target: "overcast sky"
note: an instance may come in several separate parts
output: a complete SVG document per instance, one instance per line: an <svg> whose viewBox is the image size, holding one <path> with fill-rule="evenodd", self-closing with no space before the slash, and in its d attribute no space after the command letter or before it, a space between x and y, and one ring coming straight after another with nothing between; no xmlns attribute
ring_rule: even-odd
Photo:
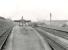
<svg viewBox="0 0 68 50"><path fill-rule="evenodd" d="M34 21L39 20L44 20L42 19L49 20L49 14L51 11L52 15L52 19L55 20L64 20L62 19L67 20L68 20L68 0L0 0L0 16L2 16L8 18L6 17L10 18L9 17L13 19L13 20L16 19L20 19L21 16L24 16L24 19L30 19Z"/></svg>

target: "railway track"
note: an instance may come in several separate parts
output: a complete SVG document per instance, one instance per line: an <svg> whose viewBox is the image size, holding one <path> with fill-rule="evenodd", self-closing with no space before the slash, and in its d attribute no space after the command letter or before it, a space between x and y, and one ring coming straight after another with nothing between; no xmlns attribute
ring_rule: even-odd
<svg viewBox="0 0 68 50"><path fill-rule="evenodd" d="M48 28L44 27L38 27L41 29L48 32L60 37L64 38L68 40L68 32L63 31L55 29Z"/></svg>
<svg viewBox="0 0 68 50"><path fill-rule="evenodd" d="M39 33L44 38L44 40L47 40L47 41L52 50L68 50L68 48L65 45L64 46L57 42L57 41L55 41L56 39L52 37L49 37L49 35L46 34L46 32L48 32L55 35L55 36L58 36L66 39L65 37L67 36L67 32L65 32L66 34L65 34L66 36L65 37L63 37L65 35L59 36L59 35L61 35L60 33L62 32L57 30L55 32L53 29L52 31L48 31L52 29L43 28L43 27L34 27L36 31L37 30L37 32L39 32ZM12 28L9 29L6 32L4 32L4 34L1 37L0 41L2 41L0 42L0 50L4 50L2 49L6 41L7 40L10 34L9 33L11 33L12 30ZM46 30L47 29L47 30ZM53 31L53 32L52 31ZM55 34L54 34L55 33ZM57 35L56 35L57 34ZM55 40L54 39L55 39ZM2 42L2 43L1 43Z"/></svg>
<svg viewBox="0 0 68 50"><path fill-rule="evenodd" d="M64 44L64 46L59 43L56 41L55 42L56 38L54 41L54 37L53 39L46 34L46 32L50 33L56 36L58 36L62 38L67 39L67 32L62 31L62 32L54 29L54 31L52 28L52 30L48 28L42 27L33 27L40 33L38 34L42 35L42 37L46 40L47 40L48 43L52 49L53 50L68 50L68 49ZM39 31L39 29L40 29L40 30ZM61 41L61 43L62 43L62 42Z"/></svg>
<svg viewBox="0 0 68 50"><path fill-rule="evenodd" d="M4 50L3 49L8 38L12 30L12 27L8 28L0 37L0 50Z"/></svg>

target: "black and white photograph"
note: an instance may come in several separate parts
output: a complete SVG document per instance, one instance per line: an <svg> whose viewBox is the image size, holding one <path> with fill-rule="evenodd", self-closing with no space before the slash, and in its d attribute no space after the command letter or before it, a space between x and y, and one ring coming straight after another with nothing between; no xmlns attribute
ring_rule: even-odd
<svg viewBox="0 0 68 50"><path fill-rule="evenodd" d="M68 0L0 0L0 50L68 50Z"/></svg>

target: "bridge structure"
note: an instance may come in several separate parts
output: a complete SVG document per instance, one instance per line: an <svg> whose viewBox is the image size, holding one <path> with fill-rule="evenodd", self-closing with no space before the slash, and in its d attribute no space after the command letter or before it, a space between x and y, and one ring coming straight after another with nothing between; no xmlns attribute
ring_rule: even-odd
<svg viewBox="0 0 68 50"><path fill-rule="evenodd" d="M31 22L31 20L27 20L23 19L23 15L22 18L19 20L17 20L13 21L19 23L20 26L27 25L29 25Z"/></svg>

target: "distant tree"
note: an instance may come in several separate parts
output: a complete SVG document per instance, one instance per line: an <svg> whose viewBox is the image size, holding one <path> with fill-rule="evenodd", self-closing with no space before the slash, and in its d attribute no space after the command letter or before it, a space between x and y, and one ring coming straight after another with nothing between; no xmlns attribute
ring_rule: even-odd
<svg viewBox="0 0 68 50"><path fill-rule="evenodd" d="M6 19L4 17L0 16L0 19Z"/></svg>
<svg viewBox="0 0 68 50"><path fill-rule="evenodd" d="M35 27L39 26L38 25L38 24L34 22L30 24L30 26Z"/></svg>
<svg viewBox="0 0 68 50"><path fill-rule="evenodd" d="M68 24L63 24L62 27L66 27L67 25Z"/></svg>

